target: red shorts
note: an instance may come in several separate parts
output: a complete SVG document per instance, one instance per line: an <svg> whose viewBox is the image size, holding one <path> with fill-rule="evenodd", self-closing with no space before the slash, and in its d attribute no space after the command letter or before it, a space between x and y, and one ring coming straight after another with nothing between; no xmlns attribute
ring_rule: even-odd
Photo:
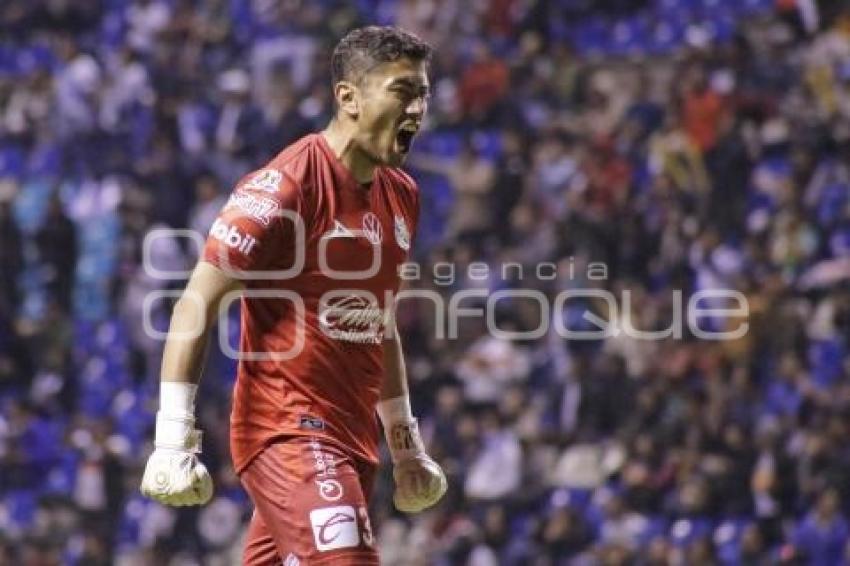
<svg viewBox="0 0 850 566"><path fill-rule="evenodd" d="M243 564L252 566L261 565L309 566L325 564L342 565L379 565L367 510L368 502L377 466L355 460L340 449L324 441L309 437L293 437L270 445L252 460L240 475L241 482L253 501L255 509L249 528L243 556Z"/></svg>

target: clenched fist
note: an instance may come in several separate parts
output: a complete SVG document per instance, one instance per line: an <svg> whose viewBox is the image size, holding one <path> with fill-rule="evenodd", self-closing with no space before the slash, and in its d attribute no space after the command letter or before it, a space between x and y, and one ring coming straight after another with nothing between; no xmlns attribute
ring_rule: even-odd
<svg viewBox="0 0 850 566"><path fill-rule="evenodd" d="M423 452L412 458L400 461L394 465L393 474L395 482L394 503L398 510L407 513L416 513L432 506L440 500L447 490L447 481L445 475L439 465Z"/></svg>
<svg viewBox="0 0 850 566"><path fill-rule="evenodd" d="M173 506L198 505L208 502L213 494L213 484L211 476L205 466L198 460L197 455L200 451L200 432L193 429L194 419L189 417L179 418L159 414L157 416L157 427L155 449L147 462L141 485L142 494L161 503Z"/></svg>

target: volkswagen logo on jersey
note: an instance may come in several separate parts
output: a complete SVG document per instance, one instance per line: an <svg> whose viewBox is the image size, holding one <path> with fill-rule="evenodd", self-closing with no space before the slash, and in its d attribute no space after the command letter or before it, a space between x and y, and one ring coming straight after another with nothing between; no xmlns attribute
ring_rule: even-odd
<svg viewBox="0 0 850 566"><path fill-rule="evenodd" d="M368 212L363 216L362 223L363 233L372 245L380 245L382 241L382 229L381 224L377 216L373 212Z"/></svg>
<svg viewBox="0 0 850 566"><path fill-rule="evenodd" d="M394 232L396 241L399 247L404 251L408 251L410 247L410 235L406 224L403 218L397 215L394 218Z"/></svg>

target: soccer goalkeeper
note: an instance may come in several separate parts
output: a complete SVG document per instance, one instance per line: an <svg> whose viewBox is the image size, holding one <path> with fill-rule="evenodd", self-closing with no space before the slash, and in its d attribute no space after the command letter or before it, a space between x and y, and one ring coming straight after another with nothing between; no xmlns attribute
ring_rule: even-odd
<svg viewBox="0 0 850 566"><path fill-rule="evenodd" d="M155 449L148 460L141 487L143 494L168 505L193 505L206 503L214 491L210 475L198 458L201 434L195 429L195 398L210 327L232 293L241 294L241 352L231 418L231 449L236 471L255 506L244 553L244 564L379 564L366 508L378 462L378 418L382 423L394 466L394 503L401 512L417 512L436 504L447 488L442 469L426 454L410 407L403 355L393 320L391 294L399 288L398 266L407 260L418 218L419 202L417 184L399 169L423 120L429 94L428 70L431 48L413 35L392 27L367 27L351 31L334 49L331 63L336 114L324 131L306 136L280 152L268 165L242 178L211 229L204 252L174 310L162 361L160 405L156 420Z"/></svg>

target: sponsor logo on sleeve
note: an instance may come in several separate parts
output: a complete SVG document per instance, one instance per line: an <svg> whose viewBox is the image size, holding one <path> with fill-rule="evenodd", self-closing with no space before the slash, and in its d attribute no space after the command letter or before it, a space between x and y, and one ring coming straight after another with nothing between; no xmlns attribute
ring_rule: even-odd
<svg viewBox="0 0 850 566"><path fill-rule="evenodd" d="M249 255L254 247L258 245L257 239L250 235L244 234L234 226L228 224L217 217L210 231L210 236L218 240L229 247L238 251L245 255Z"/></svg>
<svg viewBox="0 0 850 566"><path fill-rule="evenodd" d="M280 171L273 169L263 169L258 172L241 187L243 188L257 190L273 193L277 192L282 178L282 174Z"/></svg>
<svg viewBox="0 0 850 566"><path fill-rule="evenodd" d="M410 236L407 225L402 217L396 215L394 218L394 229L396 242L402 250L407 251L410 249Z"/></svg>
<svg viewBox="0 0 850 566"><path fill-rule="evenodd" d="M230 196L225 208L235 208L264 226L269 226L272 220L277 214L280 208L278 203L273 199L245 192L241 190L238 190Z"/></svg>
<svg viewBox="0 0 850 566"><path fill-rule="evenodd" d="M336 506L311 510L309 514L316 547L320 551L327 551L344 548L349 548L358 546L360 542L355 509L350 506Z"/></svg>

